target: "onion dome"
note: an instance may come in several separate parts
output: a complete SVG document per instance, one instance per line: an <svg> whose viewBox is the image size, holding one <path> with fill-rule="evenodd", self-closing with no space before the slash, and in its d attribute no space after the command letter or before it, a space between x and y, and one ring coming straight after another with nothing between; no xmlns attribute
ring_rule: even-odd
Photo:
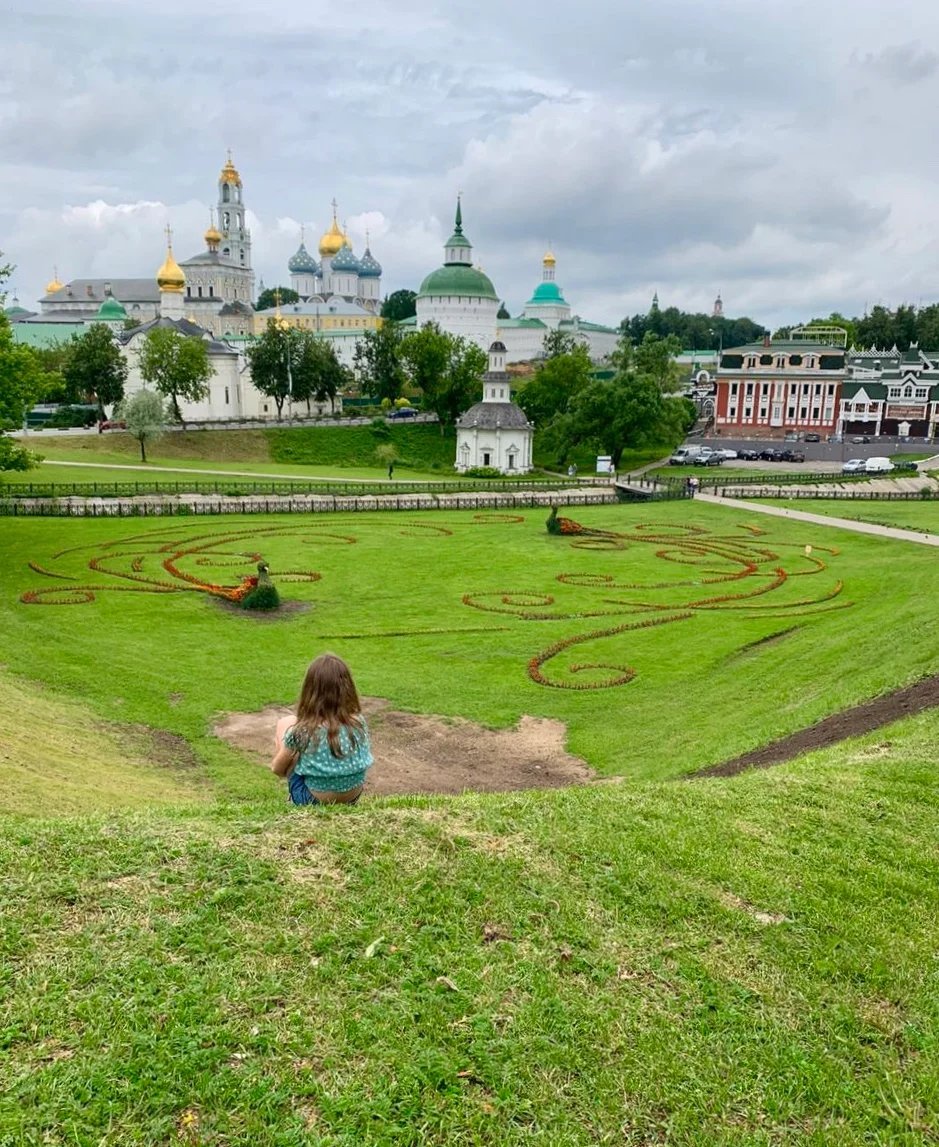
<svg viewBox="0 0 939 1147"><path fill-rule="evenodd" d="M367 243L365 251L359 262L359 273L361 277L368 278L379 278L382 273L382 266L373 256Z"/></svg>
<svg viewBox="0 0 939 1147"><path fill-rule="evenodd" d="M491 299L498 302L499 298L490 279L482 271L465 264L447 264L429 274L423 281L418 293L419 297L446 296L459 296Z"/></svg>
<svg viewBox="0 0 939 1147"><path fill-rule="evenodd" d="M168 224L166 229L167 237L167 255L156 276L157 282L162 292L183 293L185 285L185 275L173 255L171 239L171 230Z"/></svg>
<svg viewBox="0 0 939 1147"><path fill-rule="evenodd" d="M242 187L242 180L240 175L233 163L231 152L229 149L227 157L227 161L221 171L219 179L220 183L227 183L238 187Z"/></svg>
<svg viewBox="0 0 939 1147"><path fill-rule="evenodd" d="M204 239L209 250L215 252L223 237L215 225L214 218L214 214L210 208L210 225L204 234Z"/></svg>
<svg viewBox="0 0 939 1147"><path fill-rule="evenodd" d="M301 242L296 252L288 261L288 269L291 274L303 274L305 273L315 275L319 270L318 265L307 249L302 234L301 237Z"/></svg>
<svg viewBox="0 0 939 1147"><path fill-rule="evenodd" d="M545 254L542 261L545 268L554 267L557 261L552 251L549 249Z"/></svg>
<svg viewBox="0 0 939 1147"><path fill-rule="evenodd" d="M332 222L329 228L322 236L319 243L319 253L322 258L336 256L346 242L346 238L343 231L339 226L336 213L337 209L335 198L332 202L333 213Z"/></svg>
<svg viewBox="0 0 939 1147"><path fill-rule="evenodd" d="M102 302L96 315L96 321L103 322L121 322L127 319L128 316L125 307L112 295L108 293Z"/></svg>
<svg viewBox="0 0 939 1147"><path fill-rule="evenodd" d="M543 281L538 284L533 293L532 297L529 301L529 305L536 304L564 304L566 301L560 288L556 282L552 281Z"/></svg>
<svg viewBox="0 0 939 1147"><path fill-rule="evenodd" d="M333 272L344 272L358 274L360 270L360 265L359 260L355 257L347 243L345 241L333 259L331 264Z"/></svg>
<svg viewBox="0 0 939 1147"><path fill-rule="evenodd" d="M58 280L57 271L57 267L54 271L53 279L49 281L46 286L46 294L52 294L63 289L64 285Z"/></svg>

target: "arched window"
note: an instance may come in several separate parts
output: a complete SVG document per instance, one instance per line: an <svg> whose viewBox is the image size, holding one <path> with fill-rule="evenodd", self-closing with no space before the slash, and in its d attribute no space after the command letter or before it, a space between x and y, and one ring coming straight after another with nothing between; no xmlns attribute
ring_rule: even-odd
<svg viewBox="0 0 939 1147"><path fill-rule="evenodd" d="M226 230L230 229L230 224L231 218L230 213L227 211L223 213L223 225Z"/></svg>
<svg viewBox="0 0 939 1147"><path fill-rule="evenodd" d="M230 188L228 184L225 184L222 189L222 200L226 203L230 202Z"/></svg>

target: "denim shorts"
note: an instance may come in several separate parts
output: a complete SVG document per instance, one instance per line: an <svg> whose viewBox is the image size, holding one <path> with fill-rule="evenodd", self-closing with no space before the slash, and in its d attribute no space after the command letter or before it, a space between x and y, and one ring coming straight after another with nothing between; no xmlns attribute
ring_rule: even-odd
<svg viewBox="0 0 939 1147"><path fill-rule="evenodd" d="M319 805L323 803L314 796L307 784L307 778L297 774L295 770L288 776L288 791L290 801L296 805ZM352 805L357 803L362 793L353 800L345 803Z"/></svg>

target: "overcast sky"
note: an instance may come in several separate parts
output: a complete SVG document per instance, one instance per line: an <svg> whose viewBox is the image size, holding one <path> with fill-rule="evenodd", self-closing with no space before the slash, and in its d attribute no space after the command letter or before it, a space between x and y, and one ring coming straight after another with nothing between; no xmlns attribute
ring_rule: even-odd
<svg viewBox="0 0 939 1147"><path fill-rule="evenodd" d="M709 311L719 290L727 312L774 324L837 310L856 315L875 303L934 303L939 297L939 9L934 0L569 0L378 0L355 6L317 0L239 0L195 6L188 0L6 0L0 11L0 249L17 267L13 281L22 304L33 305L57 265L60 278L150 275L163 259L162 227L171 222L180 259L201 251L220 167L230 146L244 181L257 274L269 285L289 281L285 265L304 222L313 249L337 199L359 254L368 228L373 252L384 266L383 289L414 288L441 260L458 189L463 191L465 229L481 264L515 315L540 279L542 253L550 240L558 257L557 276L575 313L610 324L647 307L655 289L663 305Z"/></svg>

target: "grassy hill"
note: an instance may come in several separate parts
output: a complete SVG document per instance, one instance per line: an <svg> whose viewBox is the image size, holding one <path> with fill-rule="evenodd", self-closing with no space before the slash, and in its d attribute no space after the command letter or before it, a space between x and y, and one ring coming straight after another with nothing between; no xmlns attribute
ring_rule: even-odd
<svg viewBox="0 0 939 1147"><path fill-rule="evenodd" d="M0 877L4 885L1 1141L5 1143L196 1144L677 1144L921 1144L931 1141L939 1098L939 993L936 982L939 810L933 763L939 723L932 713L792 765L724 781L626 785L502 796L387 801L315 814L181 810L177 817L141 812L99 819L7 819L0 843Z"/></svg>
<svg viewBox="0 0 939 1147"><path fill-rule="evenodd" d="M607 534L549 537L542 514L367 514L204 521L15 520L5 523L0 585L0 1079L0 1145L450 1145L830 1145L930 1143L939 1104L939 796L935 768L939 715L935 710L775 769L708 781L686 775L938 668L939 621L922 596L936 561L930 549L694 503L584 508L575 517ZM353 809L288 810L275 779L212 734L215 715L290 701L308 658L328 645L351 661L361 691L402 709L507 726L525 712L565 721L571 747L608 778L586 789L370 800ZM222 609L193 585L234 579L267 557L286 596L307 609L263 623Z"/></svg>

